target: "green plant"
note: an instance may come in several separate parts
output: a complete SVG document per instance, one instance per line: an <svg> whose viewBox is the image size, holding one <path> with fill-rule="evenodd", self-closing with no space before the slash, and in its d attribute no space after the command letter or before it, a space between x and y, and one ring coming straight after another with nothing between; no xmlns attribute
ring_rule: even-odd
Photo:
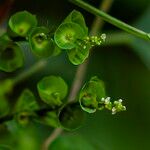
<svg viewBox="0 0 150 150"><path fill-rule="evenodd" d="M8 30L0 38L0 70L7 72L12 72L23 66L24 60L21 47L21 42L26 42L29 46L32 52L36 55L39 60L36 65L14 78L11 78L1 81L0 86L0 98L1 103L0 108L0 123L13 121L20 126L25 127L32 122L38 122L55 127L55 128L62 127L62 128L70 131L80 127L84 119L84 111L88 113L93 113L99 110L105 109L111 111L113 115L118 112L125 111L126 107L122 103L122 99L111 101L109 97L106 94L104 83L99 78L95 76L85 83L79 92L72 98L67 98L68 92L68 88L67 84L62 77L56 76L48 76L44 77L37 83L37 87L41 105L38 103L37 99L29 89L24 89L13 108L9 107L9 99L8 95L12 92L14 87L21 81L27 77L38 71L41 67L45 66L47 59L58 55L62 52L66 53L70 62L74 65L81 65L86 62L86 60L89 56L91 49L96 46L101 46L104 42L105 44L106 34L96 35L90 35L83 16L79 11L73 10L58 27L54 32L43 26L37 26L38 22L35 16L28 12L27 11L19 12L11 16L8 22ZM99 10L80 0L72 0L70 1L94 14L103 17L105 21L107 21L128 32L144 39L149 40L150 38L149 34L132 27L104 13Z"/></svg>

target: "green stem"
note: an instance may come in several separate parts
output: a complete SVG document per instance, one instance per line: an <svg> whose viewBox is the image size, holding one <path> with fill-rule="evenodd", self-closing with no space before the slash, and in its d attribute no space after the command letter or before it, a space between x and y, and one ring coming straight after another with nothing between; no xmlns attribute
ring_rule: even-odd
<svg viewBox="0 0 150 150"><path fill-rule="evenodd" d="M104 41L103 46L106 46L119 45L124 44L129 45L134 39L135 38L131 35L127 33L121 32L116 32L112 33L108 33L108 35L106 32L107 38L107 42L105 42Z"/></svg>
<svg viewBox="0 0 150 150"><path fill-rule="evenodd" d="M82 8L95 15L98 16L102 17L102 19L115 26L121 29L126 31L127 32L136 36L150 41L150 34L138 29L127 24L115 18L100 10L94 7L87 3L82 1L83 0L69 0L69 1Z"/></svg>
<svg viewBox="0 0 150 150"><path fill-rule="evenodd" d="M43 66L44 68L47 63L47 60L40 60L27 70L26 70L13 79L13 83L14 85L22 81L30 76L34 74L42 69L43 69Z"/></svg>

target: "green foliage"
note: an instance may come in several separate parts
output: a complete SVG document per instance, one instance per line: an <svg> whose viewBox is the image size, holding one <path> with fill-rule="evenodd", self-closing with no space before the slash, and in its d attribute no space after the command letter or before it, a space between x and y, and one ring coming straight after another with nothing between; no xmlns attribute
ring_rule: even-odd
<svg viewBox="0 0 150 150"><path fill-rule="evenodd" d="M35 16L30 13L26 11L20 11L22 12L18 12L11 16L8 23L10 28L13 33L14 31L14 36L18 36L25 37L29 34L32 28L37 26L37 20Z"/></svg>
<svg viewBox="0 0 150 150"><path fill-rule="evenodd" d="M62 101L66 96L68 91L68 87L64 80L61 77L57 76L48 76L46 77L45 77L41 80L38 82L37 87L39 94L41 98L41 100L42 100L47 104L51 106L51 107L60 106L64 103Z"/></svg>

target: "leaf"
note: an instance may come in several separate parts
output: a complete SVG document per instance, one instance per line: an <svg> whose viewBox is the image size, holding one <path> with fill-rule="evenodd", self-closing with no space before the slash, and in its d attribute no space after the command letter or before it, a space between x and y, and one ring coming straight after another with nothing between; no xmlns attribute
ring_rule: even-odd
<svg viewBox="0 0 150 150"><path fill-rule="evenodd" d="M38 82L37 86L38 92L41 98L44 102L48 104L52 107L58 106L62 105L62 101L66 96L68 91L68 87L64 80L61 77L57 76L46 76L48 77L44 77L43 79Z"/></svg>
<svg viewBox="0 0 150 150"><path fill-rule="evenodd" d="M84 117L84 113L81 109L80 106L76 103L70 103L72 104L65 105L60 111L59 116L59 120L60 124L64 129L69 130L74 130L80 128L83 123L84 119L85 115Z"/></svg>
<svg viewBox="0 0 150 150"><path fill-rule="evenodd" d="M88 27L87 27L83 16L79 11L75 10L73 10L65 19L63 22L63 23L72 22L77 24L81 26L80 27L84 29L85 33L88 34Z"/></svg>

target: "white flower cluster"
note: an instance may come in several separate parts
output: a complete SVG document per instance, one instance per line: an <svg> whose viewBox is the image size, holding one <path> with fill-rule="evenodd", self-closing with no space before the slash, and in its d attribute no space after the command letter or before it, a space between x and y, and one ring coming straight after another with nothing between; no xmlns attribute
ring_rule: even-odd
<svg viewBox="0 0 150 150"><path fill-rule="evenodd" d="M127 110L126 109L126 107L122 105L124 104L122 104L123 100L121 99L117 100L119 101L114 101L113 103L109 100L112 98L109 97L105 97L107 98L103 98L102 97L101 102L104 102L102 103L106 106L104 107L112 111L112 114L116 114L118 112Z"/></svg>
<svg viewBox="0 0 150 150"><path fill-rule="evenodd" d="M98 46L102 44L102 42L105 42L106 36L106 34L102 34L101 36L88 36L82 41L77 44L82 47L84 49L88 48L86 47L91 47Z"/></svg>

